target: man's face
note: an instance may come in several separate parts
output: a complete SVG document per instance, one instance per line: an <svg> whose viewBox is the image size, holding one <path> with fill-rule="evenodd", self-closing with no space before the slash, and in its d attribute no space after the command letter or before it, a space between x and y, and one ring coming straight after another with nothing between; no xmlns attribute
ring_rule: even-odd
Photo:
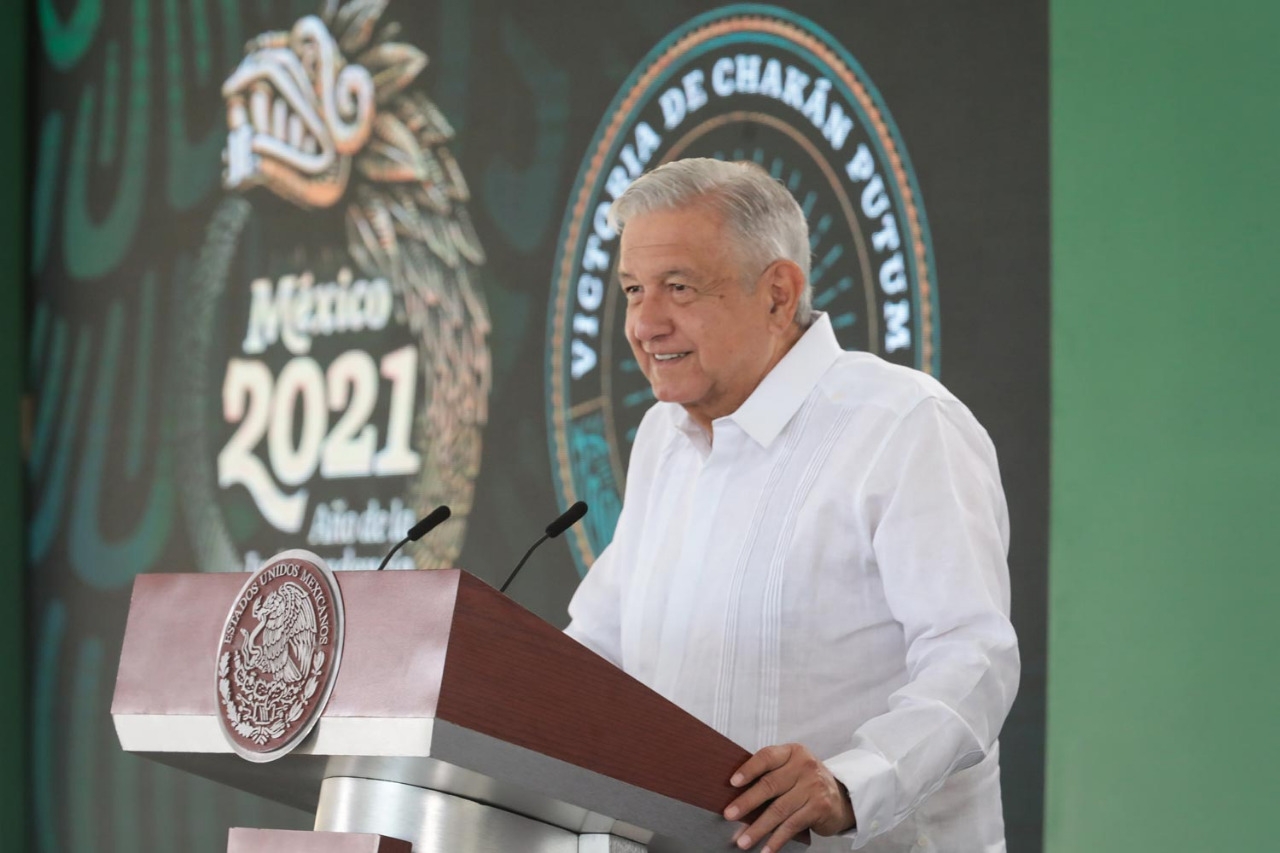
<svg viewBox="0 0 1280 853"><path fill-rule="evenodd" d="M622 233L619 278L627 301L626 334L634 354L658 400L680 404L707 429L713 419L735 412L779 359L776 316L771 323L772 298L767 287L759 286L750 293L744 285L744 271L732 236L724 226L721 215L701 205L688 208L644 214L628 222Z"/></svg>

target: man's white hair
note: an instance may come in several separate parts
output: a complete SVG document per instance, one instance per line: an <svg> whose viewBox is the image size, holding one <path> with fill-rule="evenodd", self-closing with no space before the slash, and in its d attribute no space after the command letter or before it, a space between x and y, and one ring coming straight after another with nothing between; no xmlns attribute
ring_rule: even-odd
<svg viewBox="0 0 1280 853"><path fill-rule="evenodd" d="M627 221L644 214L703 205L719 212L735 237L747 285L772 262L779 259L788 259L800 266L805 282L794 319L802 327L808 327L812 318L812 289L809 281L810 251L808 227L802 209L788 190L757 164L749 162L728 162L707 158L690 158L669 162L640 177L610 206L609 219L611 226L621 234Z"/></svg>

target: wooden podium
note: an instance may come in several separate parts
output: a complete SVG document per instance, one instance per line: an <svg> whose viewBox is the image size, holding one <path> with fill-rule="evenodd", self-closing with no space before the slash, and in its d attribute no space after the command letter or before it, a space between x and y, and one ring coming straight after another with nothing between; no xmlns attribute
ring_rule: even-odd
<svg viewBox="0 0 1280 853"><path fill-rule="evenodd" d="M394 850L395 839L411 843L413 853L519 850L523 853L597 853L728 850L734 826L720 812L737 794L727 780L749 753L471 575L453 571L337 572L345 610L345 642L332 694L311 734L292 753L269 763L251 763L233 752L220 727L215 677L216 651L226 615L248 574L141 574L135 582L111 713L124 750L317 814L314 828L331 844L350 834L349 847L312 845L315 850ZM309 849L303 846L249 847L252 832L234 829L231 850Z"/></svg>

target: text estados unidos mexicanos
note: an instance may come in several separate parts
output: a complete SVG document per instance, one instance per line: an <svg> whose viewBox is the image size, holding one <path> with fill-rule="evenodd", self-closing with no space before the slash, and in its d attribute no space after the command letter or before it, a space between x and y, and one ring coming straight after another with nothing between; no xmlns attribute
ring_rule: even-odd
<svg viewBox="0 0 1280 853"><path fill-rule="evenodd" d="M825 77L814 78L794 66L755 53L715 58L708 68L691 68L659 96L663 131L670 133L715 99L745 94L771 99L795 110L817 128L834 153L842 152L855 122L832 92L833 83ZM624 144L604 183L605 195L597 205L579 265L572 329L570 373L575 380L585 377L598 363L599 320L616 232L607 224L608 207L641 175L662 143L662 137L647 121L639 121L632 131L632 141ZM904 296L908 288L907 269L894 204L870 147L861 141L842 167L846 177L861 189L859 202L863 215L881 226L871 234L871 243L880 257L878 277L881 290L887 297ZM892 352L911 346L910 300L901 298L884 303L885 351Z"/></svg>
<svg viewBox="0 0 1280 853"><path fill-rule="evenodd" d="M265 592L267 585L280 577L289 577L301 582L311 594L318 612L318 644L328 645L330 632L328 597L325 587L312 573L296 563L283 562L270 567L247 588L240 597L224 629L222 644L229 644L234 641L236 630L240 623L244 613L261 592Z"/></svg>

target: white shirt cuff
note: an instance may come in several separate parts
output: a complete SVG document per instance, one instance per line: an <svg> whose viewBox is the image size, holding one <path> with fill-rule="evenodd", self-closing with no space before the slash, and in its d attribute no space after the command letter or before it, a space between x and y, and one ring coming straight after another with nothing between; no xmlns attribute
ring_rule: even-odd
<svg viewBox="0 0 1280 853"><path fill-rule="evenodd" d="M855 817L856 828L840 836L852 840L851 849L860 849L873 838L892 829L896 822L894 818L896 775L892 764L878 753L865 749L854 749L827 759L823 762L837 780L845 786L849 793Z"/></svg>

